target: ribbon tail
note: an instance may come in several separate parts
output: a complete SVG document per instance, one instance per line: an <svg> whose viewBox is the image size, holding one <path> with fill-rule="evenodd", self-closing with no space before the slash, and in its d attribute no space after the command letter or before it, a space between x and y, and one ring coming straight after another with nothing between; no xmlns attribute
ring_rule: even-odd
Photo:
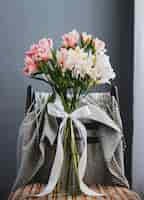
<svg viewBox="0 0 144 200"><path fill-rule="evenodd" d="M41 197L47 195L52 192L56 185L58 181L60 176L63 163L64 158L63 145L62 141L62 137L66 122L66 120L63 120L63 121L60 126L57 140L57 146L56 153L53 165L49 179L48 183L42 192L34 196L39 197Z"/></svg>
<svg viewBox="0 0 144 200"><path fill-rule="evenodd" d="M105 194L98 193L90 189L83 181L84 176L85 174L87 163L87 133L86 129L82 123L80 121L76 120L73 119L74 122L80 135L82 135L82 136L84 143L84 148L81 156L79 161L78 170L80 189L83 193L89 196L105 196Z"/></svg>

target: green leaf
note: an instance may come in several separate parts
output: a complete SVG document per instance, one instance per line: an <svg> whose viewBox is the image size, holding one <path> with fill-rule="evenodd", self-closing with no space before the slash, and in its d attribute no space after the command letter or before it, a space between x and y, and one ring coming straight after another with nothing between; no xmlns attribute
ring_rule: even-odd
<svg viewBox="0 0 144 200"><path fill-rule="evenodd" d="M53 59L56 63L57 60L56 55L56 49L53 49L51 50Z"/></svg>
<svg viewBox="0 0 144 200"><path fill-rule="evenodd" d="M56 97L56 93L53 89L52 93L53 94L49 96L47 102L49 103L53 103L55 101Z"/></svg>

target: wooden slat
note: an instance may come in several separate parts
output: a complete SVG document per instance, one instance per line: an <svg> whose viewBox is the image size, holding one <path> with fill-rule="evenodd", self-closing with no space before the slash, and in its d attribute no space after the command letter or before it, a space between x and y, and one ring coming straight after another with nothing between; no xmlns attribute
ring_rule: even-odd
<svg viewBox="0 0 144 200"><path fill-rule="evenodd" d="M81 200L87 200L87 196L83 194L80 195ZM77 198L74 194L73 200L77 200Z"/></svg>
<svg viewBox="0 0 144 200"><path fill-rule="evenodd" d="M44 196L44 197L37 198L36 200L48 200L48 196ZM40 188L39 192L42 192L45 187L46 186L42 184Z"/></svg>
<svg viewBox="0 0 144 200"><path fill-rule="evenodd" d="M112 200L113 190L112 192L111 187L107 187L107 192L109 196L109 199Z"/></svg>
<svg viewBox="0 0 144 200"><path fill-rule="evenodd" d="M16 200L20 199L21 195L22 196L24 189L24 187L20 187L22 188L17 189L15 193L12 195L12 199L9 200Z"/></svg>
<svg viewBox="0 0 144 200"><path fill-rule="evenodd" d="M112 199L110 194L109 191L108 187L105 186L104 189L106 196L106 200L111 200Z"/></svg>
<svg viewBox="0 0 144 200"><path fill-rule="evenodd" d="M127 197L123 191L121 187L115 187L116 190L121 198L121 200L126 200L127 198Z"/></svg>
<svg viewBox="0 0 144 200"><path fill-rule="evenodd" d="M104 190L107 195L106 198L106 200L111 200L111 198L108 187L104 187Z"/></svg>
<svg viewBox="0 0 144 200"><path fill-rule="evenodd" d="M115 198L119 198L119 196L116 191L115 188L116 187L110 187L112 186L108 187L108 193L110 197L110 200L114 200L114 198L117 199Z"/></svg>
<svg viewBox="0 0 144 200"><path fill-rule="evenodd" d="M20 200L29 199L27 200L31 199L27 197L31 194L31 192L33 185L27 185L26 187L25 185L23 192L22 193L22 197L18 199Z"/></svg>
<svg viewBox="0 0 144 200"><path fill-rule="evenodd" d="M140 200L140 199L139 195L135 192L128 190L130 189L124 188L122 189L125 194L130 198L128 199L135 200Z"/></svg>
<svg viewBox="0 0 144 200"><path fill-rule="evenodd" d="M52 195L52 200L56 200L57 198L57 187L56 187L53 192Z"/></svg>
<svg viewBox="0 0 144 200"><path fill-rule="evenodd" d="M74 195L72 195L72 200L77 200L76 196ZM85 196L84 194L81 198L81 200L86 200Z"/></svg>
<svg viewBox="0 0 144 200"><path fill-rule="evenodd" d="M30 191L29 195L37 194L41 191L40 190L41 185L39 184L32 184L31 193ZM31 197L27 199L31 200L38 200L38 198L36 197Z"/></svg>
<svg viewBox="0 0 144 200"><path fill-rule="evenodd" d="M94 191L98 193L101 193L100 189L97 185L97 188L95 185ZM95 197L92 199L97 200L101 200L99 199L103 200L103 197Z"/></svg>
<svg viewBox="0 0 144 200"><path fill-rule="evenodd" d="M104 196L103 196L99 199L103 200L107 200L107 193L105 189L103 189L105 188L100 185L96 186L99 188L99 193L106 195Z"/></svg>

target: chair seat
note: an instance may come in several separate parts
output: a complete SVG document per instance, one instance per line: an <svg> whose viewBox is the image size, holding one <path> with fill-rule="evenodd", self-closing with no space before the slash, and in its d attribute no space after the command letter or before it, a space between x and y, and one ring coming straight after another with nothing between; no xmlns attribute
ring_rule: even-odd
<svg viewBox="0 0 144 200"><path fill-rule="evenodd" d="M135 192L131 191L128 189L123 187L111 186L103 186L99 185L92 187L95 191L100 193L104 193L107 195L104 197L95 198L91 197L86 198L88 197L86 195L82 194L78 196L67 196L63 194L58 193L55 191L51 194L47 196L39 198L31 198L33 197L26 198L27 195L30 195L38 193L43 190L44 186L43 184L31 184L19 189L13 193L11 193L8 199L9 200L25 200L23 199L32 200L45 200L49 199L54 200L60 199L60 200L64 199L65 200L80 200L80 198L83 200L140 200L140 197Z"/></svg>

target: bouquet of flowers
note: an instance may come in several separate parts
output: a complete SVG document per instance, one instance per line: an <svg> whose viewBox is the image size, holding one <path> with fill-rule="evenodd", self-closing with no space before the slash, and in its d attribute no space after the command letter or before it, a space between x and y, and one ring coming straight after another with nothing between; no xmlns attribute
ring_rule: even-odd
<svg viewBox="0 0 144 200"><path fill-rule="evenodd" d="M53 103L57 94L59 96L65 112L68 116L75 111L78 107L79 102L81 95L86 95L90 89L96 85L106 83L110 83L110 81L116 77L109 60L109 56L106 53L105 43L99 39L95 38L91 35L84 32L80 33L75 30L63 35L62 38L62 43L60 47L56 49L53 44L53 40L49 38L44 38L40 40L37 44L33 44L30 48L26 53L24 70L24 74L32 78L40 80L45 82L49 84L53 92L51 96L47 101ZM72 118L67 116L66 125L63 131L63 142L64 152L66 152L69 147L72 154L72 161L76 176L77 176L79 181L79 165L80 160L78 150L75 133L74 132L73 122ZM79 182L80 186L82 189L82 184Z"/></svg>

